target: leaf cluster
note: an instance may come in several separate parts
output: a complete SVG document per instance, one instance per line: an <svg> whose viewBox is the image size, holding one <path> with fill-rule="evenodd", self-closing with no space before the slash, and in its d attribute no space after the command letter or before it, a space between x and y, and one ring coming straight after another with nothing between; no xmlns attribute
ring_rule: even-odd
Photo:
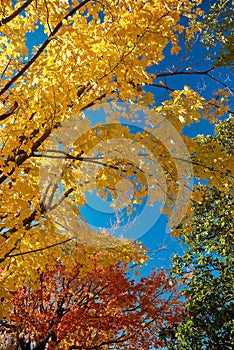
<svg viewBox="0 0 234 350"><path fill-rule="evenodd" d="M175 340L169 349L232 349L234 342L233 315L233 286L234 282L233 265L234 254L233 237L234 228L233 221L233 193L232 180L226 188L222 190L202 184L198 185L195 190L197 198L193 202L193 217L181 226L181 239L185 250L183 256L175 255L173 261L174 265L171 272L173 276L180 276L183 285L182 292L186 299L186 308L187 312L181 325L175 331ZM222 123L216 127L216 138L225 152L231 153L229 142L232 142L232 138L228 137L233 133L232 121L230 120ZM207 143L211 142L210 137L207 137Z"/></svg>

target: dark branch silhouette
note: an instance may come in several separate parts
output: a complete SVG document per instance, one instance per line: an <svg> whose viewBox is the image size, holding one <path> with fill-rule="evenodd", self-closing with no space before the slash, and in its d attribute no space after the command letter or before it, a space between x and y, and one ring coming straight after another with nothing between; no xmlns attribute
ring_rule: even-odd
<svg viewBox="0 0 234 350"><path fill-rule="evenodd" d="M29 4L33 2L33 0L27 0L24 4L15 11L12 14L7 17L2 19L1 21L0 19L0 26L2 26L14 19L14 18L20 14L23 10L27 8Z"/></svg>
<svg viewBox="0 0 234 350"><path fill-rule="evenodd" d="M67 20L68 18L72 16L79 10L89 2L92 0L85 0L71 10L57 25L48 37L40 47L36 53L22 68L2 89L0 92L0 95L3 95L19 78L20 77L27 71L36 60L42 53L44 50L49 44L51 40L53 40L55 35L63 25L63 20Z"/></svg>

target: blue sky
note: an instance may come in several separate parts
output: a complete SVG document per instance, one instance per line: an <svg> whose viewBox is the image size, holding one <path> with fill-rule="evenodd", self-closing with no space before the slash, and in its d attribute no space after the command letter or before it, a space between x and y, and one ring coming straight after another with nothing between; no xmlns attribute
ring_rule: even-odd
<svg viewBox="0 0 234 350"><path fill-rule="evenodd" d="M168 269L171 265L171 256L175 253L182 253L183 249L180 245L177 239L170 237L168 226L168 219L166 215L159 215L159 206L156 205L155 214L151 211L145 220L151 219L151 214L159 217L151 228L139 238L143 245L149 248L152 255L148 263L143 269L142 274L148 274L153 266L160 268L164 268ZM184 85L188 85L198 92L202 90L203 97L210 98L213 92L222 87L207 76L196 75L179 75L168 78L167 82L170 87L176 89L183 89ZM103 227L105 226L105 219L109 220L109 217L97 209L104 205L99 199L89 195L89 206L81 210L86 220L92 225ZM191 60L195 63L194 70L199 71L204 71L213 64L211 61L206 59L207 50L199 43L195 45L191 55ZM184 128L183 133L190 137L194 137L199 134L214 134L214 125L207 120L202 119L199 123L194 123ZM182 49L178 56L170 54L170 45L165 50L165 60L156 67L152 69L152 72L166 72L169 67L177 66L185 51L184 43L181 43ZM149 87L145 89L155 94L156 104L160 104L162 100L168 98L163 89ZM226 76L227 72L221 67L215 74L221 79L230 79L233 77ZM187 66L188 62L182 63L180 70L184 70ZM134 229L141 230L140 226ZM161 250L164 245L165 249ZM229 86L232 86L231 81ZM106 227L110 226L107 223ZM96 209L92 208L93 205ZM155 254L159 250L160 252Z"/></svg>
<svg viewBox="0 0 234 350"><path fill-rule="evenodd" d="M153 266L169 269L171 263L170 258L175 253L182 252L181 248L177 241L171 238L167 226L168 221L166 215L159 215L159 205L156 203L155 212L149 209L148 216L144 216L145 224L155 215L158 217L154 224L144 235L140 237L140 241L153 253L165 246L166 248L157 254L153 254L147 265L143 270L143 274L147 274ZM183 89L184 85L188 85L196 91L201 91L204 97L210 97L213 91L222 86L218 85L212 80L206 77L201 77L201 75L179 75L167 78L167 84L174 89ZM110 210L109 202L105 203L94 196L88 195L88 205L82 209L83 216L89 224L98 227L108 228L111 216L113 221L113 213L105 214L98 208ZM195 70L204 71L213 63L205 58L207 51L198 42L190 55L190 59L181 64L180 70L185 69L192 61ZM152 72L156 73L166 72L170 67L173 71L178 65L185 52L185 47L181 41L182 49L178 56L170 54L170 45L164 50L165 59L156 67L151 68ZM197 123L193 123L190 127L185 127L183 132L190 137L194 137L198 134L213 134L214 130L214 126L204 119ZM33 46L41 44L46 38L40 27L34 33L30 33L28 40L28 46L30 52ZM154 93L157 106L165 99L169 98L163 89L157 88L146 88L146 90ZM220 79L230 79L230 76L226 76L225 70L221 68L216 74L216 77L220 75ZM204 1L203 9L207 10L210 1ZM138 215L143 209L143 205L136 208ZM141 231L143 229L139 225L133 229ZM125 222L126 217L123 210L122 218ZM233 83L229 81L230 87ZM130 221L134 218L130 216ZM143 230L145 233L145 228Z"/></svg>

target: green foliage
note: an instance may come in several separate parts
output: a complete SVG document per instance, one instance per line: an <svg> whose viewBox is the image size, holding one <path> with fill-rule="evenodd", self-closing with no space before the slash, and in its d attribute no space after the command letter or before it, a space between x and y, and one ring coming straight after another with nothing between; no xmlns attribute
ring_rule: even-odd
<svg viewBox="0 0 234 350"><path fill-rule="evenodd" d="M174 256L174 264L173 273L179 274L185 284L183 292L187 299L187 307L188 313L181 328L181 333L177 336L185 341L185 349L231 349L233 344L234 339L232 333L234 331L232 322L233 294L232 288L234 283L233 274L233 260L234 256L233 241L233 196L228 189L226 193L221 192L214 188L208 190L205 186L199 186L199 191L204 199L202 203L194 203L194 217L192 221L183 226L183 239L188 248L182 257Z"/></svg>
<svg viewBox="0 0 234 350"><path fill-rule="evenodd" d="M201 146L202 145L214 144L214 142L221 146L221 150L230 156L234 154L234 125L232 117L230 116L229 118L215 125L215 136L209 135L205 137L203 136L205 135L199 135L195 138Z"/></svg>
<svg viewBox="0 0 234 350"><path fill-rule="evenodd" d="M232 349L234 344L233 310L234 304L233 299L234 295L233 290L234 280L233 267L234 257L233 234L234 230L233 217L234 212L233 207L233 192L231 184L231 175L229 174L229 180L226 190L221 191L214 187L199 184L194 191L200 194L201 201L193 201L193 218L184 223L182 227L182 242L185 247L185 252L183 256L175 255L173 261L172 276L179 275L183 284L182 292L187 301L187 313L184 317L182 325L173 330L174 334L174 341L168 345L168 349L198 349ZM233 131L233 125L230 119L216 126L216 140L223 146L223 150L230 154ZM210 137L204 138L204 142L211 142Z"/></svg>
<svg viewBox="0 0 234 350"><path fill-rule="evenodd" d="M226 153L234 155L234 126L233 121L230 117L229 119L224 121L224 122L218 124L215 128L215 133L217 137L217 140L221 145L223 149Z"/></svg>
<svg viewBox="0 0 234 350"><path fill-rule="evenodd" d="M220 0L211 5L209 14L204 14L202 21L203 31L201 41L207 48L209 50L214 47L218 48L217 49L217 55L215 65L217 67L223 66L226 67L231 67L233 71L234 36L233 9L233 2L230 0Z"/></svg>

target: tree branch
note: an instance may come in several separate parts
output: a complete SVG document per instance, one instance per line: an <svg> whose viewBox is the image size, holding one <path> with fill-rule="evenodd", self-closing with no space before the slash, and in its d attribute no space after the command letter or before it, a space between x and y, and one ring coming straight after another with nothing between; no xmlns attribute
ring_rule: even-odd
<svg viewBox="0 0 234 350"><path fill-rule="evenodd" d="M10 15L8 17L4 18L0 21L0 27L5 24L9 22L22 12L30 3L32 3L33 0L27 0L24 4L15 11Z"/></svg>
<svg viewBox="0 0 234 350"><path fill-rule="evenodd" d="M57 25L45 41L40 47L36 53L23 67L8 83L4 86L0 92L0 95L4 94L19 78L20 77L24 74L27 69L31 67L31 66L42 53L44 50L48 45L53 38L54 36L59 30L62 26L62 22L75 14L75 13L89 2L92 0L85 0L82 2L70 11Z"/></svg>
<svg viewBox="0 0 234 350"><path fill-rule="evenodd" d="M4 113L5 114L0 115L0 121L3 121L4 120L13 114L18 107L18 102L15 101L13 106L9 109L10 110Z"/></svg>
<svg viewBox="0 0 234 350"><path fill-rule="evenodd" d="M43 250L49 249L56 246L66 243L72 240L72 238L70 238L68 239L60 242L54 243L56 244L49 245L45 247L36 249L29 251L22 252L14 254L12 254L8 255L9 258L13 257L25 255L38 252L41 251L45 251Z"/></svg>
<svg viewBox="0 0 234 350"><path fill-rule="evenodd" d="M28 156L27 152L23 152L23 154L21 150L13 157L15 158L8 159L16 163L16 166L19 166L23 164L38 148L47 138L50 134L52 130L53 129L49 128L44 131L44 132L34 143L31 150L31 152ZM15 170L14 166L9 172L7 175L3 174L0 177L0 184L4 182L8 177L9 176L13 174ZM55 128L60 124L56 125L53 127Z"/></svg>
<svg viewBox="0 0 234 350"><path fill-rule="evenodd" d="M158 87L159 88L163 88L167 90L172 92L176 90L167 86L168 85L161 84L151 83L153 84L149 84L149 86Z"/></svg>
<svg viewBox="0 0 234 350"><path fill-rule="evenodd" d="M213 66L208 69L204 71L182 71L168 72L160 73L156 75L156 78L172 76L179 75L206 75L212 70L214 70L214 66Z"/></svg>

